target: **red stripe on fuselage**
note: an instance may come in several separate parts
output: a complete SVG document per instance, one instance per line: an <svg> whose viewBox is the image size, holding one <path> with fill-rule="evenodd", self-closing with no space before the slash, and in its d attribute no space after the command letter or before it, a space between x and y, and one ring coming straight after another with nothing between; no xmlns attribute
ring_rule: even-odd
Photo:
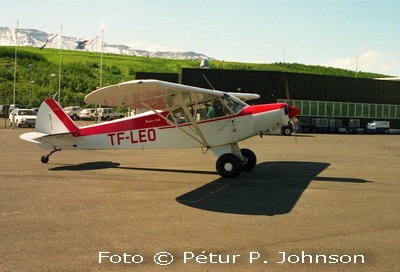
<svg viewBox="0 0 400 272"><path fill-rule="evenodd" d="M70 132L77 132L78 130L78 128L68 115L60 108L59 104L58 104L52 99L46 99L45 101L46 103L52 110L60 120L66 127Z"/></svg>
<svg viewBox="0 0 400 272"><path fill-rule="evenodd" d="M80 128L80 135L83 136L95 134L101 134L117 132L122 131L152 128L167 126L170 125L165 120L156 114L149 114L151 115L139 116L135 116L117 120L103 123L96 125L89 126ZM168 112L163 112L159 113L165 117L170 113Z"/></svg>
<svg viewBox="0 0 400 272"><path fill-rule="evenodd" d="M80 128L79 135L82 136L97 134L113 133L115 132L132 130L152 128L157 128L164 129L175 128L175 126L171 126L167 121L156 114L148 115L122 119L118 120L90 126ZM280 103L273 104L269 104L250 106L247 107L242 111L238 114L233 116L226 116L219 118L212 119L199 122L197 123L199 124L222 120L254 114L281 109L281 108L285 108L288 104ZM190 123L179 125L180 127L189 126L192 124ZM168 112L159 113L165 117L170 113Z"/></svg>

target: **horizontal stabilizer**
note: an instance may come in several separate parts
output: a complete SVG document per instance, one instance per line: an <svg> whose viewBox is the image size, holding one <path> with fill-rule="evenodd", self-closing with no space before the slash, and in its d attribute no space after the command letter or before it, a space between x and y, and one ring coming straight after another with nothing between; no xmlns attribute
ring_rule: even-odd
<svg viewBox="0 0 400 272"><path fill-rule="evenodd" d="M30 132L20 135L21 139L38 144L41 148L48 149L52 149L56 148L56 139L65 136L70 135L74 135L79 132L79 128L72 120L62 109L60 105L53 99L46 99L41 105L38 111L35 128L35 132Z"/></svg>
<svg viewBox="0 0 400 272"><path fill-rule="evenodd" d="M39 144L40 142L36 140L39 139L47 135L49 135L48 134L37 132L30 132L22 134L19 137L23 140L24 140L35 143Z"/></svg>
<svg viewBox="0 0 400 272"><path fill-rule="evenodd" d="M69 135L73 134L73 132L69 132L53 134L48 134L37 132L29 132L21 135L20 136L21 139L32 142L37 143L41 143L40 140L45 138L60 137L65 135Z"/></svg>

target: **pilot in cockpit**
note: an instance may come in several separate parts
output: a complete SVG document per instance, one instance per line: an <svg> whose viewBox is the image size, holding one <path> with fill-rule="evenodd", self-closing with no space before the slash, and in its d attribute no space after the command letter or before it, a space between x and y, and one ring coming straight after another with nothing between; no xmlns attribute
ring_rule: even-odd
<svg viewBox="0 0 400 272"><path fill-rule="evenodd" d="M221 101L218 99L214 99L216 100L213 100L211 105L208 110L207 117L208 118L214 118L218 117L223 116L223 110Z"/></svg>

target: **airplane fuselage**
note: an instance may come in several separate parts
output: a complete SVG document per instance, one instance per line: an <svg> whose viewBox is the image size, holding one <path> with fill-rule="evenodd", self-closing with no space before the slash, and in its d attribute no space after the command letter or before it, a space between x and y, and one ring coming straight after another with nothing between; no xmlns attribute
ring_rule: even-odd
<svg viewBox="0 0 400 272"><path fill-rule="evenodd" d="M244 93L229 93L155 80L134 80L111 86L104 87L89 94L85 97L85 103L92 104L128 107L138 109L148 109L148 112L108 122L81 127L77 126L56 101L49 99L45 100L39 108L35 131L22 134L20 138L37 144L42 148L51 150L48 154L41 156L41 163L48 163L52 154L63 149L154 149L199 148L209 150L217 156L216 169L221 176L230 178L237 177L242 171L250 171L257 165L257 159L254 152L247 148L240 149L238 142L253 136L267 134L288 124L289 120L299 113L298 109L283 103L278 103L250 106L243 101L260 98L258 94Z"/></svg>
<svg viewBox="0 0 400 272"><path fill-rule="evenodd" d="M121 119L83 127L80 127L76 133L61 135L47 139L40 145L44 148L51 149L55 147L63 149L132 149L165 148L197 148L205 147L204 142L200 138L193 126L190 122L183 124L172 124L168 122L167 116L169 112L149 112L132 116ZM287 104L264 104L266 105L248 106L237 114L201 121L196 123L205 136L208 147L221 146L240 141L256 135L265 134L288 123L289 118L287 114Z"/></svg>

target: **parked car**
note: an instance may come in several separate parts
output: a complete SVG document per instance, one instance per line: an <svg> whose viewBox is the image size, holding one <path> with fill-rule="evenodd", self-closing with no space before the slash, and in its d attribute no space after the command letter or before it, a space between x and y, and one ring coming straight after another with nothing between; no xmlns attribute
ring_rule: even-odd
<svg viewBox="0 0 400 272"><path fill-rule="evenodd" d="M39 108L32 108L32 110L35 114L36 116L38 114Z"/></svg>
<svg viewBox="0 0 400 272"><path fill-rule="evenodd" d="M81 109L81 107L79 106L67 106L69 107L64 107L63 110L67 115L71 117L71 119L76 120L80 119L79 118L79 116Z"/></svg>
<svg viewBox="0 0 400 272"><path fill-rule="evenodd" d="M116 109L110 108L99 108L98 111L98 113L102 120L107 120L116 119L124 117L124 114L115 110Z"/></svg>
<svg viewBox="0 0 400 272"><path fill-rule="evenodd" d="M18 108L19 109L25 109L30 108L26 105L18 104L11 104L9 107L9 112L10 114L13 110Z"/></svg>
<svg viewBox="0 0 400 272"><path fill-rule="evenodd" d="M9 109L10 105L0 105L0 117L4 117L7 118L9 114Z"/></svg>
<svg viewBox="0 0 400 272"><path fill-rule="evenodd" d="M94 120L95 116L95 108L88 108L81 110L79 114L79 118L83 120Z"/></svg>
<svg viewBox="0 0 400 272"><path fill-rule="evenodd" d="M30 127L34 127L36 123L37 116L34 110L32 109L15 109L10 113L9 118L9 122L10 128L12 125L12 119L14 115L14 117L15 127L19 127L23 125L29 126Z"/></svg>

